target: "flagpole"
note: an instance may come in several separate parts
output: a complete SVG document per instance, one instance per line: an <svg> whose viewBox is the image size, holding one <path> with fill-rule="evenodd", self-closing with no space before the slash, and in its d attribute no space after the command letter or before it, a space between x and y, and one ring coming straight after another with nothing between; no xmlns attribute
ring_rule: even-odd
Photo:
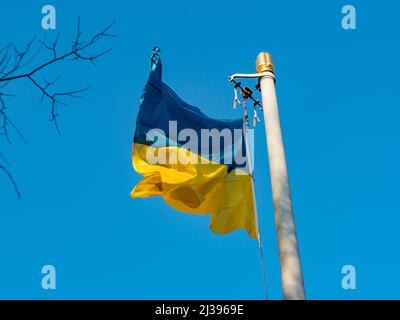
<svg viewBox="0 0 400 320"><path fill-rule="evenodd" d="M273 197L275 221L280 259L281 275L284 299L293 300L301 300L305 299L305 293L301 266L298 248L292 205L286 162L279 117L275 88L275 80L274 65L270 54L262 52L257 56L256 63L256 69L257 73L265 73L259 80L263 104L263 109L270 171L270 175Z"/></svg>

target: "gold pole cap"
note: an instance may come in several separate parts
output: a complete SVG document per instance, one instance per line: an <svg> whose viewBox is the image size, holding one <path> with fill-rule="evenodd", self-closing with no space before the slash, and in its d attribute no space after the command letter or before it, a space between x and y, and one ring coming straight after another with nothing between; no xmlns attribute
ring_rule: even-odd
<svg viewBox="0 0 400 320"><path fill-rule="evenodd" d="M258 54L256 60L256 71L257 73L266 72L270 72L274 74L274 63L272 57L269 53L266 52L262 52Z"/></svg>

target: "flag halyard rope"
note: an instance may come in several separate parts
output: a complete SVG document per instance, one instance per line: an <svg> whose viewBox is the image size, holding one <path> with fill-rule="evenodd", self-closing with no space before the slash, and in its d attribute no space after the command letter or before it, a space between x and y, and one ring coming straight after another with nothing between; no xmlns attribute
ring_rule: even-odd
<svg viewBox="0 0 400 320"><path fill-rule="evenodd" d="M257 112L257 105L260 106L262 112L262 106L259 100L257 100L253 97L253 93L251 89L247 87L242 87L240 82L236 82L234 79L230 78L230 81L235 84L234 89L235 94L234 99L234 110L236 107L236 102L239 101L237 94L237 88L241 88L240 92L242 96L244 114L243 116L244 124L243 122L244 129L244 133L246 153L251 179L253 202L258 244L260 252L261 264L263 276L263 282L265 294L265 299L268 300L267 280L266 279L265 263L262 240L261 235L259 224L258 212L257 208L255 188L255 181L253 165L250 150L248 136L249 122L249 118L247 110L247 99L252 99L254 108L253 117L253 127L255 127L257 122L261 121L259 120Z"/></svg>
<svg viewBox="0 0 400 320"><path fill-rule="evenodd" d="M258 212L256 200L255 187L255 182L254 173L250 151L248 137L248 123L244 122L244 132L245 144L247 160L249 163L249 169L251 177L251 181L253 200L254 212L255 216L255 220L257 235L258 244L260 252L261 264L263 276L263 282L265 294L265 299L268 300L267 282L266 277L265 265L262 240L261 235L259 224Z"/></svg>

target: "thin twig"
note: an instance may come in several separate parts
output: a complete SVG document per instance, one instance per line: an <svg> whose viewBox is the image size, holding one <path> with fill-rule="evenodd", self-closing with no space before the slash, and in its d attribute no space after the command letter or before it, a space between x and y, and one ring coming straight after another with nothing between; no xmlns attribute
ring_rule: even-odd
<svg viewBox="0 0 400 320"><path fill-rule="evenodd" d="M6 175L13 186L13 187L18 199L22 198L21 197L21 194L17 184L12 175L7 169L6 167L0 164L0 171L3 171Z"/></svg>
<svg viewBox="0 0 400 320"><path fill-rule="evenodd" d="M13 43L8 44L0 50L0 135L4 135L6 139L11 145L11 139L8 128L12 128L22 140L23 142L27 143L27 141L14 123L7 114L6 97L15 97L11 94L7 94L2 90L11 82L20 79L26 79L36 88L41 92L40 105L45 99L50 102L51 110L51 114L50 121L54 122L57 131L60 135L60 130L58 122L58 106L67 104L61 99L66 98L81 98L83 93L87 91L89 87L72 90L52 90L60 76L51 81L45 80L38 81L38 74L52 65L65 61L72 60L90 61L93 65L97 59L111 52L111 48L95 53L89 53L88 51L103 38L117 38L117 36L109 33L110 29L114 26L115 20L105 28L91 37L87 40L82 40L82 34L80 18L78 17L76 33L74 40L70 49L59 55L58 48L60 33L56 37L50 44L44 40L37 40L39 46L35 52L31 54L32 48L37 38L34 38L28 42L23 51L19 51ZM34 60L43 48L50 52L51 56L48 60L41 64L34 67L28 71L21 71ZM5 172L14 187L19 199L20 193L15 181L5 165L0 164L0 171ZM5 159L0 153L1 159Z"/></svg>

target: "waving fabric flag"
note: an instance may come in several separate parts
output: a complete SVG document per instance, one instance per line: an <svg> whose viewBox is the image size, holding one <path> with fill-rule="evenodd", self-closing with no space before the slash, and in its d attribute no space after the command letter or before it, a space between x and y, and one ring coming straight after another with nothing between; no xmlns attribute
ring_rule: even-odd
<svg viewBox="0 0 400 320"><path fill-rule="evenodd" d="M161 81L162 69L157 49L154 49L151 61L151 72L143 93L139 112L137 118L133 146L133 165L136 171L144 177L131 192L131 197L147 197L159 195L172 207L180 211L196 214L212 214L210 228L214 233L223 234L241 228L245 229L252 238L256 238L256 230L252 183L247 164L246 150L243 133L243 120L218 120L207 117L196 107L190 105L180 99L173 90Z"/></svg>

